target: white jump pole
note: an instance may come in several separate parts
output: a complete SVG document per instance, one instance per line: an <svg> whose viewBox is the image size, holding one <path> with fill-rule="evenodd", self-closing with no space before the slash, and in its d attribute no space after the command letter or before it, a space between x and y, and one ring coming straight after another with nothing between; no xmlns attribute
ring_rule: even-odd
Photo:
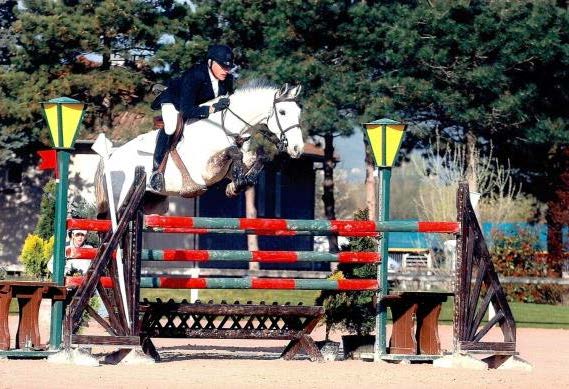
<svg viewBox="0 0 569 389"><path fill-rule="evenodd" d="M106 138L105 134L100 133L97 138L96 142L93 144L92 148L102 159L107 192L107 196L109 205L109 210L111 218L112 229L113 233L117 231L118 225L114 198L111 179L107 161L110 155L110 151L112 147L112 143ZM124 314L127 322L127 326L131 327L130 319L128 313L128 308L126 296L126 290L124 274L124 267L123 263L122 250L119 243L116 253L116 259L119 285L123 307Z"/></svg>

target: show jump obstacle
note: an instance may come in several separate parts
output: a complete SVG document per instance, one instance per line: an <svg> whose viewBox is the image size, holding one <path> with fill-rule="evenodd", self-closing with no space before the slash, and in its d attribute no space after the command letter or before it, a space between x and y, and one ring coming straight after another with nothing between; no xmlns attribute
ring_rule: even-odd
<svg viewBox="0 0 569 389"><path fill-rule="evenodd" d="M382 260L377 252L358 252L325 253L284 251L268 251L262 252L176 249L166 250L142 249L142 235L146 231L205 233L253 233L261 235L289 236L301 234L359 236L376 236L385 231L408 231L455 234L457 241L457 265L454 286L454 309L453 352L487 354L499 359L516 354L516 329L514 320L490 258L481 230L469 200L469 192L466 184L460 186L457 196L458 222L344 221L260 219L220 219L189 217L144 216L141 209L146 180L142 170L137 170L137 178L118 214L118 226L115 232L110 231L110 221L82 220L68 220L67 229L81 228L106 233L99 249L79 250L78 257L93 259L85 277L68 278L68 284L77 287L68 305L64 322L64 344L66 348L77 345L114 345L126 350L137 346L156 359L160 358L151 339L160 337L237 338L257 339L262 338L291 340L281 355L286 359L293 358L302 348L312 359L319 360L323 357L309 335L323 315L323 307L285 305L215 304L140 301L140 288L277 289L308 289L349 291L385 289L378 309L392 308L394 321L391 341L382 359L434 359L442 355L436 327L442 296L431 293L389 294L388 285L379 285L377 279L356 279L334 280L279 278L209 278L141 277L141 261L211 261L236 260L261 262L334 261L342 263L378 263ZM107 335L82 335L77 333L84 310L106 329ZM126 299L122 298L118 282L118 273L114 253L119 245L124 249L124 276L126 283ZM87 303L97 290L109 313L109 320L104 320ZM484 341L486 335L498 323L503 336L503 341ZM491 304L496 312L492 319L483 324L483 318Z"/></svg>

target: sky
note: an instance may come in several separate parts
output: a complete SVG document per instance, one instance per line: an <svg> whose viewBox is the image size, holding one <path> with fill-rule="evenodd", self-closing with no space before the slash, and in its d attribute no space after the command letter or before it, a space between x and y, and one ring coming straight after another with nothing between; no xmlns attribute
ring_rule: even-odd
<svg viewBox="0 0 569 389"><path fill-rule="evenodd" d="M349 174L347 176L350 182L362 182L365 178L365 152L363 140L363 135L360 130L356 130L354 134L350 137L338 137L334 139L335 152L339 155L341 161L337 164L336 168L347 170Z"/></svg>

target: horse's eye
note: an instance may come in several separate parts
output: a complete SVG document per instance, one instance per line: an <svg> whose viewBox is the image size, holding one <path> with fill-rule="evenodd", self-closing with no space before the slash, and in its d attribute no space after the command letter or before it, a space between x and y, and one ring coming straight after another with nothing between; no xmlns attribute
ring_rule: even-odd
<svg viewBox="0 0 569 389"><path fill-rule="evenodd" d="M286 111L282 109L280 110L279 111L280 116L281 115L285 115L286 113Z"/></svg>

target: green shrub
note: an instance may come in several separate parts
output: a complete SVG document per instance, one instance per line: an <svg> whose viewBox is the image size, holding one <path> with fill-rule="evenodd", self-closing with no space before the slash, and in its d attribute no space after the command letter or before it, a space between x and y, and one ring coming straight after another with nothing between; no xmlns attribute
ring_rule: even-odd
<svg viewBox="0 0 569 389"><path fill-rule="evenodd" d="M492 231L493 247L492 245L491 253L496 271L505 276L522 276L542 277L547 274L547 265L545 261L541 260L538 255L538 237L530 231L520 228L515 235L507 235L500 231L496 230Z"/></svg>
<svg viewBox="0 0 569 389"><path fill-rule="evenodd" d="M563 303L563 296L569 292L569 288L562 285L516 284L502 284L502 287L507 296L509 301L514 301L527 303L544 304L551 304L553 305Z"/></svg>
<svg viewBox="0 0 569 389"><path fill-rule="evenodd" d="M507 235L499 231L492 231L493 245L491 251L492 259L497 272L503 276L524 277L547 277L549 269L546 256L540 255L537 236L527 229L519 229L516 234ZM544 304L557 304L562 302L563 296L569 288L558 285L514 284L501 284L509 301Z"/></svg>
<svg viewBox="0 0 569 389"><path fill-rule="evenodd" d="M54 238L44 239L37 235L29 234L24 242L19 260L23 263L26 274L38 278L44 278L48 276L47 264L53 253Z"/></svg>
<svg viewBox="0 0 569 389"><path fill-rule="evenodd" d="M373 303L374 291L350 291L346 292L322 291L316 301L317 305L321 305L325 307L326 337L327 341L330 330L334 328L342 328L353 334L362 335L368 335L375 329L376 310ZM330 279L375 279L377 275L377 264L356 265L352 264L339 264L337 271L331 275ZM349 243L347 247L342 247L342 251L377 251L377 241L369 237L360 237L358 238L349 238ZM354 214L354 220L368 220L368 209L359 211Z"/></svg>
<svg viewBox="0 0 569 389"><path fill-rule="evenodd" d="M45 186L43 190L44 191L40 205L40 209L39 218L33 233L43 239L49 239L53 235L54 231L55 209L55 197L56 185L55 180L51 179Z"/></svg>

